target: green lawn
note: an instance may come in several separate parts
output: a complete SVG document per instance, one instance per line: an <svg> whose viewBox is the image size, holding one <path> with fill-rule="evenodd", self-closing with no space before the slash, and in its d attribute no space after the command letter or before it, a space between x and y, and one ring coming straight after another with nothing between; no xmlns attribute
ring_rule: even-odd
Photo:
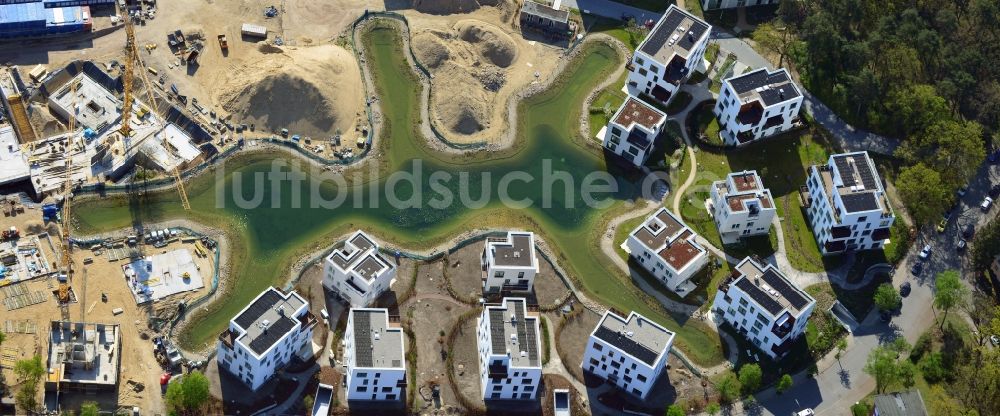
<svg viewBox="0 0 1000 416"><path fill-rule="evenodd" d="M693 201L702 201L706 198L710 184L717 180L723 180L731 171L756 170L761 177L765 186L769 188L777 206L777 214L780 218L789 261L797 269L810 272L819 272L825 270L829 263L835 263L837 258L823 259L800 204L797 192L799 187L805 184L807 166L825 162L829 154L828 145L819 137L806 130L784 134L728 152L720 153L703 149L697 153L698 165L698 179L683 198L691 200L691 207L682 210L681 214L687 222L698 224L706 221L696 215L695 208L703 212L703 203ZM709 227L704 225L705 232L710 235Z"/></svg>
<svg viewBox="0 0 1000 416"><path fill-rule="evenodd" d="M621 91L621 87L627 78L627 72L623 72L618 80L599 92L592 103L589 109L590 138L594 138L602 127L606 126L611 117L626 99L627 95Z"/></svg>
<svg viewBox="0 0 1000 416"><path fill-rule="evenodd" d="M719 123L712 110L714 106L714 101L702 105L699 109L692 111L698 111L694 116L694 122L696 126L695 134L703 136L706 142L718 146L725 146L719 134Z"/></svg>
<svg viewBox="0 0 1000 416"><path fill-rule="evenodd" d="M674 2L670 2L663 0L612 0L614 2L631 6L646 10L658 12L663 12Z"/></svg>
<svg viewBox="0 0 1000 416"><path fill-rule="evenodd" d="M716 73L716 74L712 79L712 83L710 89L712 92L719 93L721 86L721 78L725 76L732 68L736 63L736 57L732 54L728 54Z"/></svg>

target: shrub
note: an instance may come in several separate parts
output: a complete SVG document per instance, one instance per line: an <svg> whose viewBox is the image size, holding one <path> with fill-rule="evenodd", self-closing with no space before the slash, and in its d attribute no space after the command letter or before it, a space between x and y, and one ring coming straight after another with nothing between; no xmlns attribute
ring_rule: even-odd
<svg viewBox="0 0 1000 416"><path fill-rule="evenodd" d="M943 358L941 352L933 352L920 361L920 369L926 381L930 383L936 383L944 379L948 373L943 362Z"/></svg>

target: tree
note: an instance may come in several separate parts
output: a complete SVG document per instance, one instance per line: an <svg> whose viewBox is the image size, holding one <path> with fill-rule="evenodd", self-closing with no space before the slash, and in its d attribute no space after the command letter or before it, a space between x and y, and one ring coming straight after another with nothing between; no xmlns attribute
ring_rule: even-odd
<svg viewBox="0 0 1000 416"><path fill-rule="evenodd" d="M667 415L665 416L685 416L685 413L683 409L677 404L671 404L667 409L665 414Z"/></svg>
<svg viewBox="0 0 1000 416"><path fill-rule="evenodd" d="M99 416L99 409L97 403L92 401L88 401L83 403L81 407L79 415L82 416Z"/></svg>
<svg viewBox="0 0 1000 416"><path fill-rule="evenodd" d="M920 361L919 367L924 378L930 383L936 383L946 378L947 372L943 362L942 354L939 352L933 352Z"/></svg>
<svg viewBox="0 0 1000 416"><path fill-rule="evenodd" d="M994 305L990 297L979 291L972 292L971 300L965 304L963 309L969 316L976 330L974 335L976 336L977 345L984 345L991 329L989 327L995 316L1000 316L1000 306Z"/></svg>
<svg viewBox="0 0 1000 416"><path fill-rule="evenodd" d="M882 283L877 289L874 295L874 301L880 310L884 311L895 310L901 305L902 298L891 283Z"/></svg>
<svg viewBox="0 0 1000 416"><path fill-rule="evenodd" d="M899 132L905 137L921 132L934 123L946 118L950 112L946 101L937 94L933 86L921 84L896 89L886 96L885 103L889 124L884 127L888 130Z"/></svg>
<svg viewBox="0 0 1000 416"><path fill-rule="evenodd" d="M313 407L315 398L311 395L306 395L303 399L303 405L304 409L306 412L310 412Z"/></svg>
<svg viewBox="0 0 1000 416"><path fill-rule="evenodd" d="M209 382L202 372L193 371L182 377L179 382L169 383L166 394L166 401L169 408L179 414L197 414L199 409L204 405L208 398L209 394Z"/></svg>
<svg viewBox="0 0 1000 416"><path fill-rule="evenodd" d="M36 398L41 377L47 372L39 355L36 355L32 358L15 362L14 373L21 382L21 388L15 395L15 401L20 408L28 412L33 412L37 407L37 402Z"/></svg>
<svg viewBox="0 0 1000 416"><path fill-rule="evenodd" d="M948 119L938 119L930 123L903 142L895 153L907 163L914 164L922 162L935 171L939 173L941 182L949 193L966 184L975 173L981 163L985 160L984 133L981 125L971 121L956 121Z"/></svg>
<svg viewBox="0 0 1000 416"><path fill-rule="evenodd" d="M732 402L738 398L740 389L739 382L735 376L731 374L728 374L720 380L716 387L720 395L720 401L727 404Z"/></svg>
<svg viewBox="0 0 1000 416"><path fill-rule="evenodd" d="M880 394L884 393L887 387L897 381L896 363L897 352L881 346L872 350L863 369L864 372L872 376L876 381L876 393Z"/></svg>
<svg viewBox="0 0 1000 416"><path fill-rule="evenodd" d="M924 163L920 162L915 165L902 168L895 184L900 197L917 225L932 224L951 203L952 195L942 182L938 172L927 167Z"/></svg>
<svg viewBox="0 0 1000 416"><path fill-rule="evenodd" d="M782 67L785 59L790 53L794 47L794 43L797 41L795 36L791 33L790 27L778 27L772 23L761 23L754 31L752 35L753 41L759 46L779 56L778 68Z"/></svg>
<svg viewBox="0 0 1000 416"><path fill-rule="evenodd" d="M739 380L744 392L748 394L755 392L760 386L762 379L762 370L758 364L746 364L739 369Z"/></svg>
<svg viewBox="0 0 1000 416"><path fill-rule="evenodd" d="M944 314L941 319L941 329L942 329L948 313L953 307L963 305L967 291L960 280L958 271L954 270L947 270L940 273L936 276L934 306L942 310Z"/></svg>
<svg viewBox="0 0 1000 416"><path fill-rule="evenodd" d="M916 367L910 360L903 360L897 364L896 372L898 381L905 389L909 389L913 387L915 383L915 379Z"/></svg>
<svg viewBox="0 0 1000 416"><path fill-rule="evenodd" d="M714 416L720 413L721 409L720 405L717 402L713 402L708 404L705 410L710 416Z"/></svg>
<svg viewBox="0 0 1000 416"><path fill-rule="evenodd" d="M784 374L779 380L776 386L776 391L780 394L792 387L793 381L790 375Z"/></svg>

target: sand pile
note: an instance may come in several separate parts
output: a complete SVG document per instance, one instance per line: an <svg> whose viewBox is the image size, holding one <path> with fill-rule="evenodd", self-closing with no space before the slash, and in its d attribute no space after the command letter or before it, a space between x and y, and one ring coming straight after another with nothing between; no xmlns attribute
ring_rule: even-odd
<svg viewBox="0 0 1000 416"><path fill-rule="evenodd" d="M498 93L507 82L508 70L518 58L516 42L500 28L481 21L468 19L459 21L449 30L425 30L415 35L412 44L417 59L429 68L437 80L448 80L436 83L433 107L434 116L442 126L459 135L473 135L487 129L491 124L491 115Z"/></svg>
<svg viewBox="0 0 1000 416"><path fill-rule="evenodd" d="M266 55L232 64L216 83L214 90L219 92L215 99L217 104L234 115L234 120L243 123L254 123L264 129L274 131L286 128L293 134L312 136L331 136L338 130L345 132L353 130L363 110L363 94L359 70L352 55L342 48L332 45L277 50L269 49Z"/></svg>

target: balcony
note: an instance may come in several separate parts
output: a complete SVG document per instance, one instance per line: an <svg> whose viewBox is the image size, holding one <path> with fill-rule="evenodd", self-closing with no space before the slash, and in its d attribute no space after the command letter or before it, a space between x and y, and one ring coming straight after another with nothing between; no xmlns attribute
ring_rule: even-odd
<svg viewBox="0 0 1000 416"><path fill-rule="evenodd" d="M306 312L298 317L300 323L303 330L309 329L315 326L318 321L314 315L310 311L306 310Z"/></svg>
<svg viewBox="0 0 1000 416"><path fill-rule="evenodd" d="M508 377L508 367L503 364L492 364L488 366L488 374L489 378L494 379L504 379Z"/></svg>
<svg viewBox="0 0 1000 416"><path fill-rule="evenodd" d="M346 282L348 286L355 290L357 292L362 295L366 295L366 290L357 285L354 281L353 278L349 278Z"/></svg>
<svg viewBox="0 0 1000 416"><path fill-rule="evenodd" d="M219 341L221 341L228 349L232 349L236 338L236 334L228 329L219 334Z"/></svg>

